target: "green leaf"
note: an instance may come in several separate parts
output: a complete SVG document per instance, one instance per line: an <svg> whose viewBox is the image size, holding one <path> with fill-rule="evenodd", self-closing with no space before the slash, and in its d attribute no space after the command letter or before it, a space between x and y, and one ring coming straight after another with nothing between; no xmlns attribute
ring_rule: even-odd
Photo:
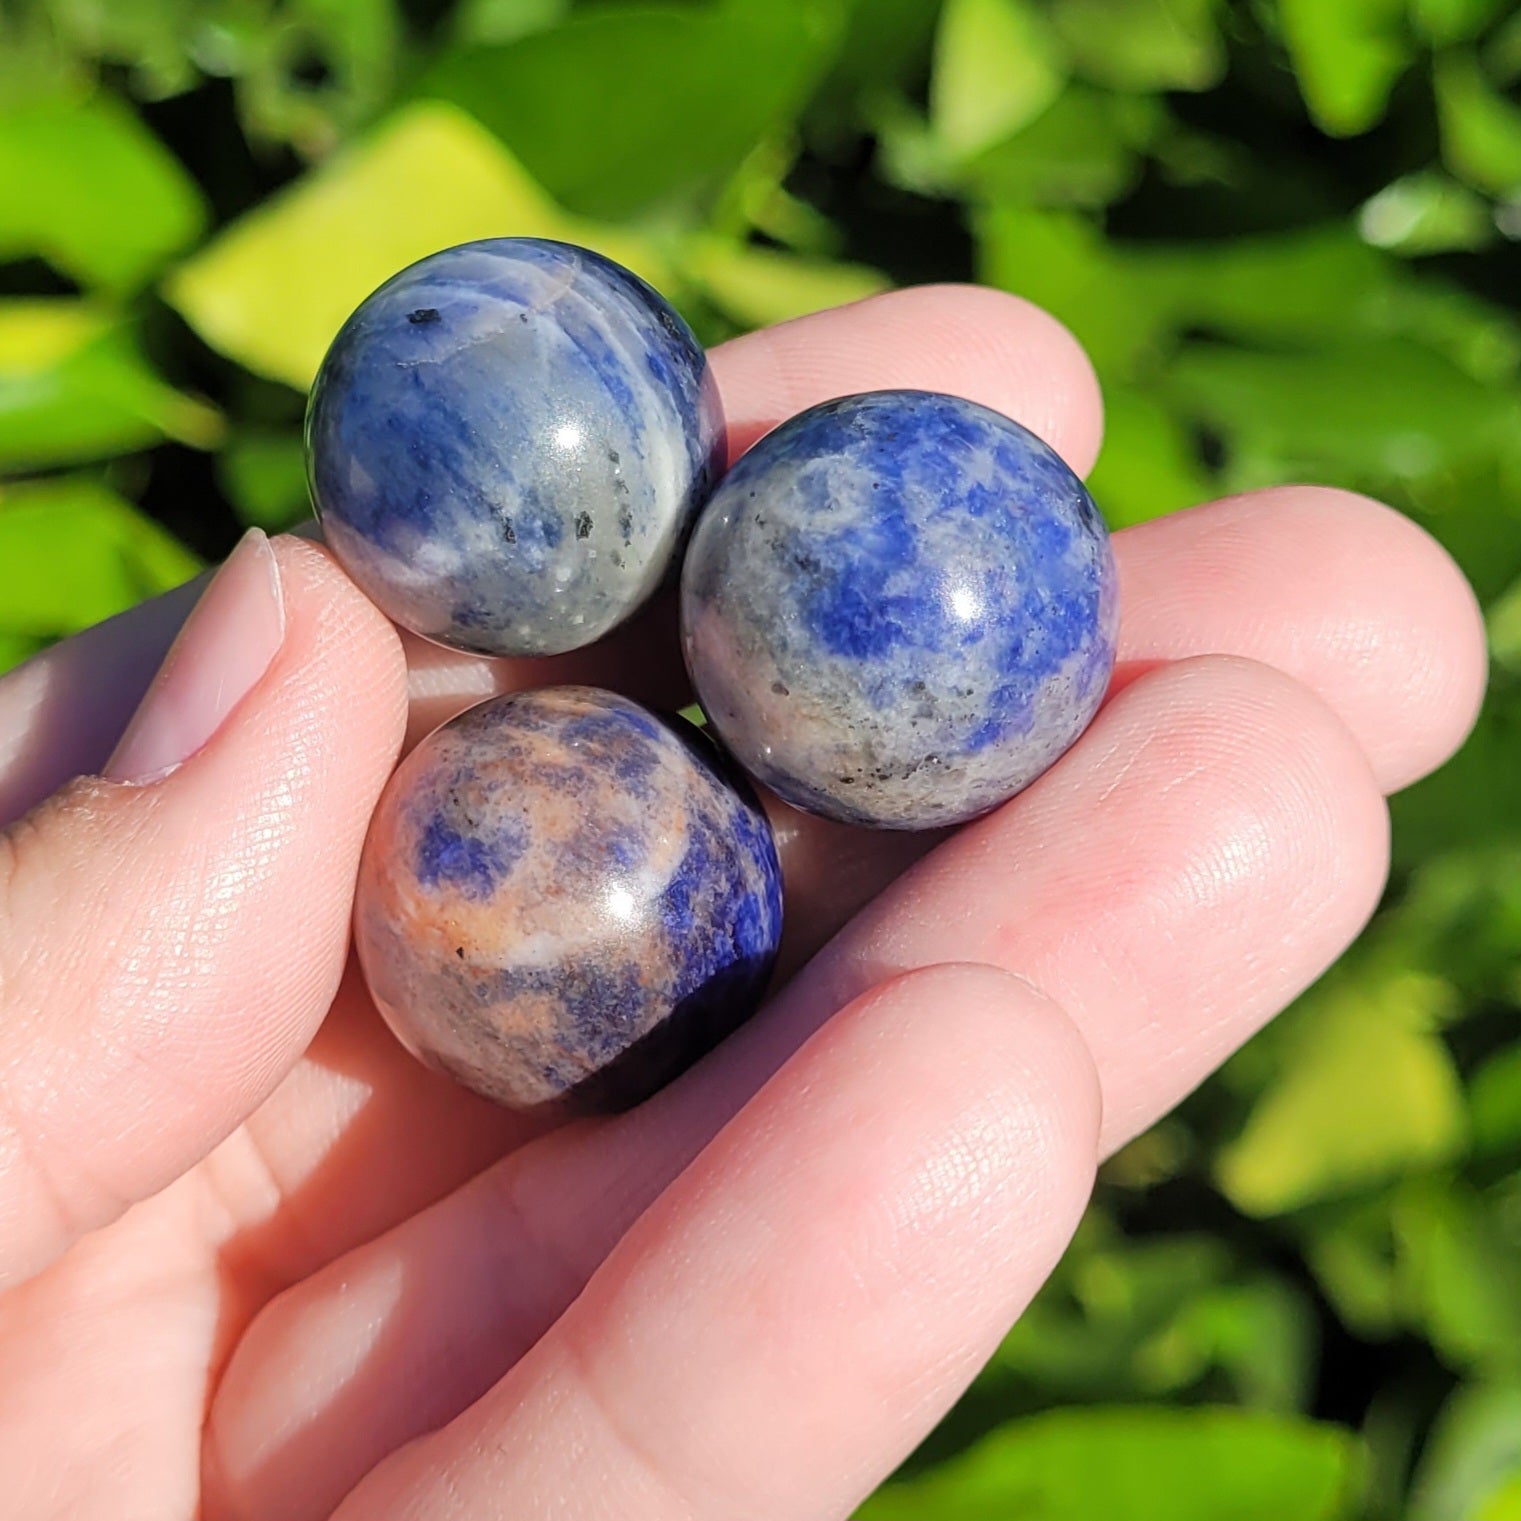
<svg viewBox="0 0 1521 1521"><path fill-rule="evenodd" d="M1220 81L1225 67L1225 49L1218 25L1219 0L1056 0L1052 22L1067 48L1075 71L1096 82L1119 91L1208 90Z"/></svg>
<svg viewBox="0 0 1521 1521"><path fill-rule="evenodd" d="M725 0L712 8L606 5L574 14L560 25L500 46L453 51L426 73L418 92L465 107L508 145L537 180L568 207L587 215L618 219L717 187L762 140L797 114L831 60L840 35L841 7L809 0Z"/></svg>
<svg viewBox="0 0 1521 1521"><path fill-rule="evenodd" d="M132 290L154 274L171 255L196 238L206 217L200 194L178 162L119 100L102 92L88 99L56 99L0 111L0 258L39 256L85 285L123 292Z"/></svg>
<svg viewBox="0 0 1521 1521"><path fill-rule="evenodd" d="M557 24L570 12L570 0L461 0L452 17L452 34L459 43L489 45L506 43Z"/></svg>
<svg viewBox="0 0 1521 1521"><path fill-rule="evenodd" d="M54 0L47 6L54 30L62 41L90 60L124 65L131 69L134 92L150 98L161 98L185 90L195 82L196 69L187 49L201 7L197 0Z"/></svg>
<svg viewBox="0 0 1521 1521"><path fill-rule="evenodd" d="M1143 150L1153 141L1166 116L1155 101L1145 97L1124 96L1075 84L1068 86L1052 105L1028 125L967 163L964 175L982 197L1000 201L1030 202L1046 206L1101 206L1117 199L1140 178ZM954 170L941 171L954 179Z"/></svg>
<svg viewBox="0 0 1521 1521"><path fill-rule="evenodd" d="M250 30L239 72L238 101L244 127L252 137L290 143L309 157L329 152L342 138L374 116L388 99L398 59L400 29L393 0L284 0L278 25L265 24ZM321 72L322 83L306 82L311 72Z"/></svg>
<svg viewBox="0 0 1521 1521"><path fill-rule="evenodd" d="M1450 53L1436 60L1435 86L1444 160L1456 175L1477 188L1499 196L1509 196L1521 191L1521 109L1514 105L1487 80L1474 56L1466 53Z"/></svg>
<svg viewBox="0 0 1521 1521"><path fill-rule="evenodd" d="M1476 1521L1479 1506L1491 1503L1496 1493L1513 1484L1521 1473L1521 1383L1461 1386L1443 1407L1413 1483L1409 1521Z"/></svg>
<svg viewBox="0 0 1521 1521"><path fill-rule="evenodd" d="M772 249L713 237L694 239L681 263L682 273L712 304L743 328L757 328L861 299L888 289L891 283L885 275L866 266L805 258Z"/></svg>
<svg viewBox="0 0 1521 1521"><path fill-rule="evenodd" d="M889 1485L857 1512L862 1521L1000 1521L1094 1521L1283 1521L1331 1521L1353 1515L1360 1479L1360 1453L1350 1434L1337 1428L1279 1416L1228 1409L1195 1408L1170 1410L1137 1408L1065 1410L1015 1422L921 1478Z"/></svg>
<svg viewBox="0 0 1521 1521"><path fill-rule="evenodd" d="M0 637L10 641L44 641L71 633L190 579L202 568L196 558L124 500L88 477L67 477L0 488ZM12 642L12 655L24 646Z"/></svg>
<svg viewBox="0 0 1521 1521"><path fill-rule="evenodd" d="M1041 16L1024 0L945 0L936 37L930 96L930 118L937 140L951 160L969 158L1018 131L1045 110L1060 94L1066 75L1058 47Z"/></svg>
<svg viewBox="0 0 1521 1521"><path fill-rule="evenodd" d="M1407 1320L1406 1292L1387 1198L1380 1197L1348 1206L1344 1204L1310 1222L1304 1249L1305 1259L1343 1324L1367 1341L1391 1337Z"/></svg>
<svg viewBox="0 0 1521 1521"><path fill-rule="evenodd" d="M221 437L222 421L212 408L169 387L144 360L128 332L106 311L66 297L0 302L0 471L37 470L130 452L169 437L205 449Z"/></svg>
<svg viewBox="0 0 1521 1521"><path fill-rule="evenodd" d="M1104 396L1105 428L1103 449L1088 482L1111 528L1129 526L1209 499L1213 493L1209 476L1198 460L1192 441L1171 413L1138 388L1110 387Z"/></svg>
<svg viewBox="0 0 1521 1521"><path fill-rule="evenodd" d="M1104 381L1132 375L1147 359L1159 356L1170 322L1170 305L1140 278L1104 240L1093 223L1079 215L1041 212L1005 203L986 208L975 220L979 278L985 283L1016 293L1040 305L1064 322L1083 343Z"/></svg>
<svg viewBox="0 0 1521 1521"><path fill-rule="evenodd" d="M1477 1068L1469 1081L1468 1096L1473 1149L1478 1157L1499 1157L1521 1151L1521 1041L1500 1049Z"/></svg>
<svg viewBox="0 0 1521 1521"><path fill-rule="evenodd" d="M1494 240L1495 226L1484 200L1440 171L1420 171L1393 182L1363 205L1357 224L1364 239L1375 246L1413 257L1481 248Z"/></svg>
<svg viewBox="0 0 1521 1521"><path fill-rule="evenodd" d="M1343 136L1363 133L1382 119L1392 87L1412 59L1405 29L1405 0L1278 0L1279 18L1305 101L1313 118L1329 134Z"/></svg>
<svg viewBox="0 0 1521 1521"><path fill-rule="evenodd" d="M1402 480L1418 481L1476 460L1493 459L1507 444L1517 424L1517 399L1511 392L1478 381L1445 356L1407 339L1347 343L1303 354L1248 351L1215 344L1192 344L1175 357L1168 369L1166 388L1181 411L1224 437L1231 456L1230 484L1235 487L1299 478L1318 478L1353 487Z"/></svg>
<svg viewBox="0 0 1521 1521"><path fill-rule="evenodd" d="M1410 17L1416 30L1433 48L1471 40L1480 34L1495 15L1507 4L1507 0L1409 0Z"/></svg>
<svg viewBox="0 0 1521 1521"><path fill-rule="evenodd" d="M367 139L342 153L238 221L169 277L166 296L210 345L257 373L304 390L341 323L367 294L401 268L445 246L487 236L536 235L583 243L621 261L664 288L667 267L638 236L572 219L552 202L503 146L470 117L448 105L429 101L404 108Z"/></svg>
<svg viewBox="0 0 1521 1521"><path fill-rule="evenodd" d="M1521 1521L1521 1471L1502 1480L1497 1488L1480 1501L1475 1513L1476 1521Z"/></svg>
<svg viewBox="0 0 1521 1521"><path fill-rule="evenodd" d="M1517 580L1488 610L1487 621L1491 654L1497 664L1513 672L1521 673L1521 580Z"/></svg>
<svg viewBox="0 0 1521 1521"><path fill-rule="evenodd" d="M1244 1404L1291 1412L1303 1403L1310 1388L1316 1347L1314 1311L1305 1298L1279 1279L1265 1276L1250 1282L1194 1288L1174 1322L1138 1349L1136 1361L1145 1383L1157 1393L1190 1387L1216 1367L1226 1372Z"/></svg>
<svg viewBox="0 0 1521 1521"><path fill-rule="evenodd" d="M1479 1195L1457 1180L1420 1178L1401 1189L1393 1217L1411 1320L1451 1366L1511 1376L1521 1375L1521 1264Z"/></svg>
<svg viewBox="0 0 1521 1521"><path fill-rule="evenodd" d="M1411 971L1384 971L1358 979L1344 974L1327 982L1306 998L1297 1013L1281 1071L1256 1103L1240 1136L1220 1152L1215 1171L1222 1190L1243 1213L1259 1216L1279 1214L1322 1200L1368 1189L1414 1166L1431 1165L1453 1156L1463 1144L1465 1115L1462 1090L1453 1062L1434 1028L1451 1014L1454 996L1448 983Z"/></svg>
<svg viewBox="0 0 1521 1521"><path fill-rule="evenodd" d="M273 532L284 531L311 514L303 441L299 431L284 432L249 430L238 433L218 455L217 465L222 484L243 522Z"/></svg>

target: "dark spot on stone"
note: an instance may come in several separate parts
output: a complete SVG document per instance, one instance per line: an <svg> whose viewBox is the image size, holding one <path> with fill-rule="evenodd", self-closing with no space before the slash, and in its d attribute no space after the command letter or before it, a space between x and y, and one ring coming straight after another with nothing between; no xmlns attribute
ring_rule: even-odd
<svg viewBox="0 0 1521 1521"><path fill-rule="evenodd" d="M465 956L464 948L462 946L456 948L456 955L459 959L464 960Z"/></svg>
<svg viewBox="0 0 1521 1521"><path fill-rule="evenodd" d="M771 683L771 691L776 695L785 697L790 695L790 689L782 682L778 680Z"/></svg>
<svg viewBox="0 0 1521 1521"><path fill-rule="evenodd" d="M593 521L589 513L582 511L575 516L574 523L574 529L575 537L579 540L585 540L590 536L593 526Z"/></svg>
<svg viewBox="0 0 1521 1521"><path fill-rule="evenodd" d="M633 534L633 519L631 511L626 503L619 507L617 515L617 525L624 545L631 545Z"/></svg>
<svg viewBox="0 0 1521 1521"><path fill-rule="evenodd" d="M408 313L408 322L414 325L429 324L439 322L441 318L438 310L431 308L420 308Z"/></svg>
<svg viewBox="0 0 1521 1521"><path fill-rule="evenodd" d="M504 540L508 543L515 543L517 539L515 528L510 516L503 514L500 519Z"/></svg>
<svg viewBox="0 0 1521 1521"><path fill-rule="evenodd" d="M520 311L517 316L521 322L526 324L529 320L529 313L526 311Z"/></svg>
<svg viewBox="0 0 1521 1521"><path fill-rule="evenodd" d="M606 455L615 468L619 466L621 459L620 453L615 449L609 448Z"/></svg>

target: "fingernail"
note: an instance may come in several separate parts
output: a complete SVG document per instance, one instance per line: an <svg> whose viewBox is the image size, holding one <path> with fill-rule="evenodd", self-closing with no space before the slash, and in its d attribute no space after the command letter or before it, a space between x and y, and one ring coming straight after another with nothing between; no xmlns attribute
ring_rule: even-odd
<svg viewBox="0 0 1521 1521"><path fill-rule="evenodd" d="M283 640L285 628L283 596L277 564L267 536L258 529L250 529L214 577L191 612L104 770L107 779L136 783L151 782L176 768L208 743L268 669Z"/></svg>

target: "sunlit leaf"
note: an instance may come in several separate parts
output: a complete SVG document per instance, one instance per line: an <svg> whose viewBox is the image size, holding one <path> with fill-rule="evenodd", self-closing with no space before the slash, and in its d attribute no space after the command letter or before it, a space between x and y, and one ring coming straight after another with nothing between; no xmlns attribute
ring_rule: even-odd
<svg viewBox="0 0 1521 1521"><path fill-rule="evenodd" d="M454 11L451 23L454 37L461 43L489 45L506 43L556 24L570 12L570 0L460 0Z"/></svg>
<svg viewBox="0 0 1521 1521"><path fill-rule="evenodd" d="M87 99L57 98L0 111L0 258L39 256L83 284L115 291L135 288L199 233L205 215L199 191L175 159L116 97L103 93Z"/></svg>
<svg viewBox="0 0 1521 1521"><path fill-rule="evenodd" d="M0 487L0 637L16 641L41 641L71 633L189 579L202 568L196 558L124 500L95 481L81 477L62 478ZM13 655L25 647L18 642L11 645Z"/></svg>
<svg viewBox="0 0 1521 1521"><path fill-rule="evenodd" d="M890 282L882 273L864 266L810 259L772 249L706 237L693 243L681 264L683 274L712 303L743 328L760 327L863 298L889 288Z"/></svg>
<svg viewBox="0 0 1521 1521"><path fill-rule="evenodd" d="M1478 1508L1521 1475L1521 1384L1461 1386L1443 1408L1415 1478L1408 1521L1478 1521Z"/></svg>
<svg viewBox="0 0 1521 1521"><path fill-rule="evenodd" d="M1094 81L1116 89L1140 91L1207 89L1218 82L1225 68L1225 49L1218 25L1219 0L1055 0L1053 23L1068 49L1074 69Z"/></svg>
<svg viewBox="0 0 1521 1521"><path fill-rule="evenodd" d="M1359 1452L1350 1434L1337 1428L1279 1416L1228 1409L1134 1408L1064 1410L1009 1424L968 1452L920 1478L887 1486L857 1513L863 1521L1006 1521L1016 1517L1042 1521L1244 1521L1330 1521L1354 1515L1360 1476Z"/></svg>
<svg viewBox="0 0 1521 1521"><path fill-rule="evenodd" d="M1270 1215L1371 1187L1410 1167L1435 1163L1452 1156L1463 1142L1465 1115L1461 1085L1451 1059L1434 1027L1451 1014L1452 988L1436 978L1413 972L1387 972L1361 979L1332 978L1297 1010L1293 1041L1281 1071L1255 1105L1240 1136L1220 1153L1215 1170L1222 1190L1245 1214Z"/></svg>
<svg viewBox="0 0 1521 1521"><path fill-rule="evenodd" d="M1318 123L1329 133L1347 136L1365 131L1381 120L1392 86L1408 65L1411 57L1405 26L1405 0L1278 0L1278 14L1307 106Z"/></svg>
<svg viewBox="0 0 1521 1521"><path fill-rule="evenodd" d="M1278 1278L1264 1277L1248 1282L1196 1287L1173 1322L1137 1350L1136 1363L1145 1383L1158 1393L1191 1386L1213 1369L1224 1369L1244 1404L1290 1412L1302 1405L1310 1386L1317 1343L1314 1314L1306 1299Z"/></svg>
<svg viewBox="0 0 1521 1521"><path fill-rule="evenodd" d="M376 115L389 95L402 34L393 0L284 0L278 25L265 24L254 32L255 43L242 71L237 96L246 129L253 135L291 143L308 156L326 153L346 134Z"/></svg>
<svg viewBox="0 0 1521 1521"><path fill-rule="evenodd" d="M1357 223L1364 239L1375 246L1414 256L1480 248L1494 239L1495 226L1483 199L1442 173L1425 171L1398 179L1364 204Z"/></svg>
<svg viewBox="0 0 1521 1521"><path fill-rule="evenodd" d="M841 32L842 8L831 0L724 0L710 7L605 5L573 14L561 24L502 45L451 52L425 74L420 93L461 104L500 137L540 183L567 206L588 215L619 217L718 185L764 137L799 109L831 60Z"/></svg>
<svg viewBox="0 0 1521 1521"><path fill-rule="evenodd" d="M1486 1060L1472 1075L1467 1089L1474 1151L1481 1156L1499 1156L1521 1151L1521 1041L1502 1049Z"/></svg>
<svg viewBox="0 0 1521 1521"><path fill-rule="evenodd" d="M145 447L168 437L199 447L212 447L221 437L222 421L213 408L166 385L146 361L128 333L108 312L65 297L0 302L0 469L16 471L45 468L96 459Z"/></svg>
<svg viewBox="0 0 1521 1521"><path fill-rule="evenodd" d="M1469 40L1478 35L1492 18L1507 4L1509 0L1409 0L1410 15L1415 27L1428 42L1436 47Z"/></svg>
<svg viewBox="0 0 1521 1521"><path fill-rule="evenodd" d="M1169 365L1167 387L1184 412L1223 436L1233 457L1233 485L1318 476L1351 487L1375 481L1415 480L1496 454L1517 424L1517 400L1513 395L1475 380L1444 355L1405 339L1346 344L1307 353L1254 352L1215 344L1192 344Z"/></svg>
<svg viewBox="0 0 1521 1521"><path fill-rule="evenodd" d="M496 139L463 112L431 101L406 108L368 139L337 156L236 223L172 275L166 287L168 297L208 343L257 373L305 389L340 324L370 291L410 262L451 244L488 236L525 235L556 237L587 244L631 266L662 287L667 283L667 268L637 236L572 219L556 206Z"/></svg>
<svg viewBox="0 0 1521 1521"><path fill-rule="evenodd" d="M232 438L217 459L223 486L243 522L275 532L287 529L310 514L304 450L300 431L244 430Z"/></svg>
<svg viewBox="0 0 1521 1521"><path fill-rule="evenodd" d="M1122 95L1075 84L1068 86L1050 107L1012 136L996 144L964 165L964 179L986 198L1051 206L1097 206L1119 198L1141 176L1142 154L1162 124L1164 114L1150 97Z"/></svg>
<svg viewBox="0 0 1521 1521"><path fill-rule="evenodd" d="M1111 527L1127 526L1207 500L1213 494L1208 474L1199 462L1194 444L1173 415L1144 392L1133 387L1110 387L1105 396L1105 432L1102 452L1090 476L1089 484Z"/></svg>
<svg viewBox="0 0 1521 1521"><path fill-rule="evenodd" d="M952 158L968 158L1015 132L1033 120L1058 96L1066 77L1060 52L1042 17L1029 0L945 0L937 33L930 96L930 117L937 139Z"/></svg>
<svg viewBox="0 0 1521 1521"><path fill-rule="evenodd" d="M1478 188L1501 196L1521 193L1521 108L1511 102L1486 79L1473 56L1453 52L1437 60L1435 82L1444 160L1459 177Z"/></svg>
<svg viewBox="0 0 1521 1521"><path fill-rule="evenodd" d="M1401 1190L1393 1217L1411 1319L1450 1365L1512 1376L1521 1375L1521 1263L1474 1191L1454 1179L1414 1180Z"/></svg>

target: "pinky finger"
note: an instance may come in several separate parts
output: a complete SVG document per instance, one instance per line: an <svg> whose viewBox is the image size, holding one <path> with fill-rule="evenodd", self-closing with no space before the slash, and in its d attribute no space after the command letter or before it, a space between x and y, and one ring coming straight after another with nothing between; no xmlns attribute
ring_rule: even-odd
<svg viewBox="0 0 1521 1521"><path fill-rule="evenodd" d="M845 1515L912 1449L963 1389L1053 1267L1086 1204L1096 1160L1099 1108L1095 1075L1082 1040L1056 1007L1023 981L987 967L930 967L872 989L813 1037L643 1216L552 1330L495 1388L442 1430L413 1442L375 1469L338 1510L335 1521L401 1521L573 1514L585 1521L643 1521L830 1518Z"/></svg>

